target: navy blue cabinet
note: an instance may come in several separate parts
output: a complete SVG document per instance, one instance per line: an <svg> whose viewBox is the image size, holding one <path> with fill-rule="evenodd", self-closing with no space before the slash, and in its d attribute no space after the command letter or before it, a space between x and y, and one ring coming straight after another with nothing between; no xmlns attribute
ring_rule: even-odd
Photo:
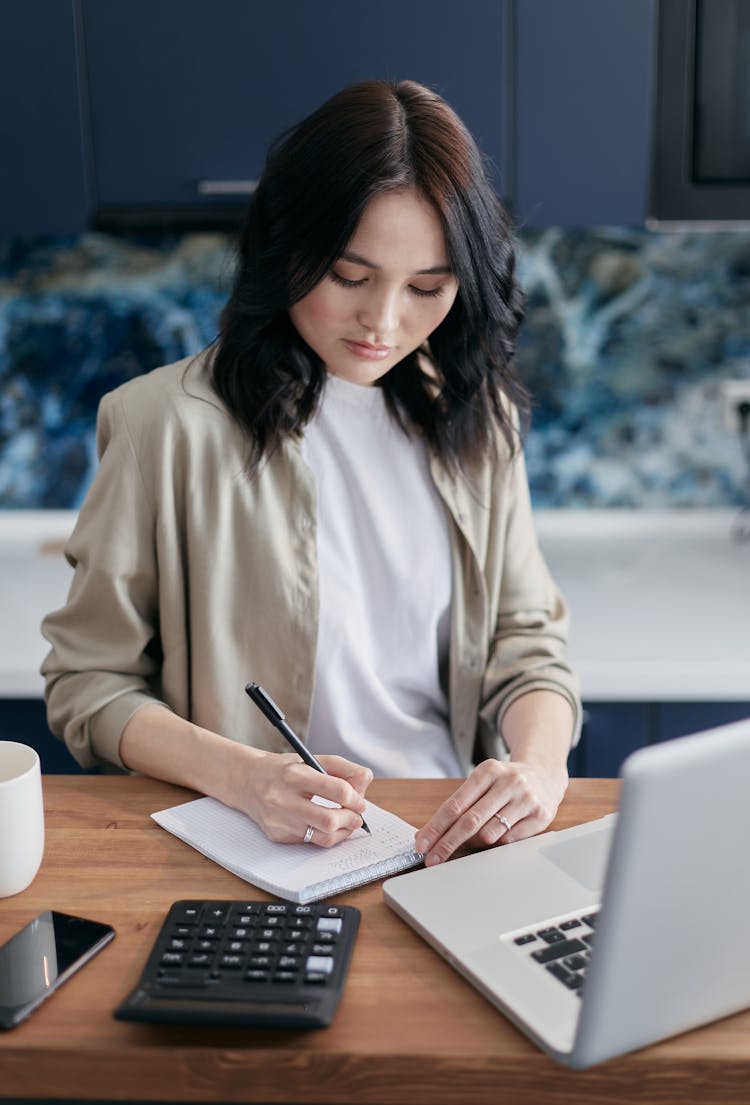
<svg viewBox="0 0 750 1105"><path fill-rule="evenodd" d="M47 727L45 705L43 701L38 699L8 699L0 701L0 740L11 740L31 745L39 754L42 772L46 774L74 774L83 773L63 742L54 737Z"/></svg>
<svg viewBox="0 0 750 1105"><path fill-rule="evenodd" d="M642 225L646 215L649 184L656 33L655 0L515 0L515 37L514 174L515 212L523 226L627 224Z"/></svg>
<svg viewBox="0 0 750 1105"><path fill-rule="evenodd" d="M0 7L0 235L11 236L46 233L67 233L82 229L86 225L87 209L76 51L74 0L23 0L22 4L6 0Z"/></svg>
<svg viewBox="0 0 750 1105"><path fill-rule="evenodd" d="M241 191L260 174L268 142L340 88L354 81L372 78L414 79L438 89L463 117L496 166L502 161L502 0L475 0L463 6L452 0L382 0L374 5L352 5L350 0L327 0L323 5L301 0L277 0L272 4L230 0L83 0L82 7L97 209L107 217L132 208L160 207L190 213L217 206L217 189L228 189L223 201L231 207L247 202Z"/></svg>
<svg viewBox="0 0 750 1105"><path fill-rule="evenodd" d="M204 223L212 214L235 222L247 199L246 189L261 171L268 141L339 88L360 78L412 78L438 89L465 120L489 158L496 184L522 226L642 224L647 211L656 35L655 0L473 0L462 6L451 0L385 0L369 5L333 0L320 4L301 0L79 0L28 0L0 5L0 139L4 163L0 181L0 235L76 231L91 225L143 220Z"/></svg>
<svg viewBox="0 0 750 1105"><path fill-rule="evenodd" d="M581 777L616 778L623 760L636 749L649 744L691 734L750 717L750 701L739 702L666 702L654 703L632 702L597 702L584 704L584 722L579 746L570 753L569 774Z"/></svg>
<svg viewBox="0 0 750 1105"><path fill-rule="evenodd" d="M679 703L663 703L658 705L655 730L655 740L665 740L687 735L707 729L745 719L750 717L750 701L742 702L709 703L705 702Z"/></svg>
<svg viewBox="0 0 750 1105"><path fill-rule="evenodd" d="M584 703L584 721L579 745L572 753L569 768L571 774L581 777L607 778L616 777L622 761L633 751L651 741L651 711L648 704L631 702L605 703Z"/></svg>

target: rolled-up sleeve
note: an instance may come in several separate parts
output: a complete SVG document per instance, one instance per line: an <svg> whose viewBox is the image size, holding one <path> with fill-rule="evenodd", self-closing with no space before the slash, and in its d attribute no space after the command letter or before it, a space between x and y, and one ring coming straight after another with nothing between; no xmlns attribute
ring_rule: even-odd
<svg viewBox="0 0 750 1105"><path fill-rule="evenodd" d="M520 696L535 690L548 690L562 695L571 705L574 720L571 732L571 747L580 737L582 715L577 678L568 661L569 612L564 598L551 575L539 547L534 526L523 454L519 453L512 460L500 503L496 505L496 514L504 520L486 565L488 591L492 595L487 657L481 690L478 734L484 746L508 755L501 736L503 716L511 704Z"/></svg>
<svg viewBox="0 0 750 1105"><path fill-rule="evenodd" d="M98 469L64 553L75 570L66 606L46 616L41 629L51 647L42 665L49 724L82 766L91 766L103 760L122 766L118 740L127 721L140 706L159 700L158 690L161 655L158 628L158 590L153 501L140 471L119 392L114 392L101 401L97 422Z"/></svg>

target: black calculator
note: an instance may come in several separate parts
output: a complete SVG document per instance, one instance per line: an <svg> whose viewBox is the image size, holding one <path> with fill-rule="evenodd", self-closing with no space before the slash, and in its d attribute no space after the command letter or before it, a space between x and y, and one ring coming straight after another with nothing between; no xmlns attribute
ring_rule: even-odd
<svg viewBox="0 0 750 1105"><path fill-rule="evenodd" d="M161 928L136 988L114 1012L117 1019L176 1024L207 1024L299 1028L325 1027L331 1023L343 992L360 918L359 909L318 902L304 905L269 901L183 901L174 902Z"/></svg>

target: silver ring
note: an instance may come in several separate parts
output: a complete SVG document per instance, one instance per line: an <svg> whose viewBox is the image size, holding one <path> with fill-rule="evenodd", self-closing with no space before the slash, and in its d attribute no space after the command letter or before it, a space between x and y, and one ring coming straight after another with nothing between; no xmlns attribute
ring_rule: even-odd
<svg viewBox="0 0 750 1105"><path fill-rule="evenodd" d="M494 815L504 826L507 831L509 831L513 828L510 822L502 813L495 813Z"/></svg>
<svg viewBox="0 0 750 1105"><path fill-rule="evenodd" d="M308 825L303 838L303 843L307 844L311 842L314 832L313 826Z"/></svg>

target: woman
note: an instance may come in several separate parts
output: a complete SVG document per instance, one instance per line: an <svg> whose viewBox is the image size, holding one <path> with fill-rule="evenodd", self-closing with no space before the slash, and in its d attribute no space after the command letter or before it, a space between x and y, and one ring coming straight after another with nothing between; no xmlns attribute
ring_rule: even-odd
<svg viewBox="0 0 750 1105"><path fill-rule="evenodd" d="M429 865L446 859L469 838L486 845L532 835L549 825L567 788L566 758L578 730L579 703L566 658L566 609L536 546L518 434L527 399L511 363L522 310L507 219L486 178L477 147L458 118L439 96L412 82L367 82L341 91L272 147L240 239L237 275L214 348L129 382L102 400L98 421L99 468L66 551L76 570L67 605L43 623L51 650L43 666L50 724L83 765L104 761L200 790L248 813L274 841L334 845L359 827L371 775L467 777L416 835ZM326 776L301 763L243 694L247 680L261 682L325 766ZM313 793L339 808L310 803Z"/></svg>

